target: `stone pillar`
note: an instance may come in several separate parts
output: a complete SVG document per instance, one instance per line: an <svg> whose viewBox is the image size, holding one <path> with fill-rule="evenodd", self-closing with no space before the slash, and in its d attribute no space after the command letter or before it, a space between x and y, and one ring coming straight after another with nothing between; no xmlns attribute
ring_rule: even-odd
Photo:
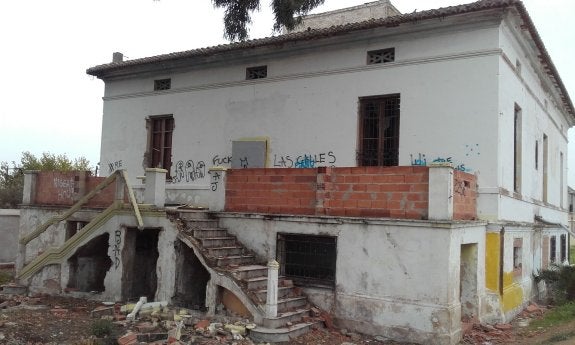
<svg viewBox="0 0 575 345"><path fill-rule="evenodd" d="M29 170L24 172L24 178L23 195L22 204L27 205L34 204L35 200L37 175L40 172L36 170Z"/></svg>
<svg viewBox="0 0 575 345"><path fill-rule="evenodd" d="M266 318L273 318L277 317L278 291L278 278L279 264L276 260L272 260L268 262L267 290L266 307Z"/></svg>
<svg viewBox="0 0 575 345"><path fill-rule="evenodd" d="M115 180L115 184L116 188L115 193L115 200L118 201L124 201L124 194L126 185L124 184L126 183L123 178L120 171L115 171L114 173L118 175Z"/></svg>
<svg viewBox="0 0 575 345"><path fill-rule="evenodd" d="M446 165L430 165L429 170L428 220L453 220L453 207L454 203L453 192L454 188L453 183L454 175L452 166L450 164Z"/></svg>
<svg viewBox="0 0 575 345"><path fill-rule="evenodd" d="M167 170L159 168L146 168L145 171L146 178L145 179L145 184L144 203L148 204L152 204L158 207L164 207L165 203L165 187Z"/></svg>

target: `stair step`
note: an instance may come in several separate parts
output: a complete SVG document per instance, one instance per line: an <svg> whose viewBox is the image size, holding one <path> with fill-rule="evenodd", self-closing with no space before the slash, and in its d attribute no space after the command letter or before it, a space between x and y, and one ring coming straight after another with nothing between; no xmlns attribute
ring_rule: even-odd
<svg viewBox="0 0 575 345"><path fill-rule="evenodd" d="M303 296L298 296L300 297L291 297L280 299L278 299L278 312L284 312L289 311L295 308L301 308L307 305L309 303L308 302L307 298Z"/></svg>
<svg viewBox="0 0 575 345"><path fill-rule="evenodd" d="M286 325L288 323L296 323L301 322L303 317L310 316L310 308L299 308L290 312L279 313L277 317L273 318L263 318L263 326L270 328L279 328Z"/></svg>
<svg viewBox="0 0 575 345"><path fill-rule="evenodd" d="M285 287L279 286L278 289L278 298L283 298L300 296L296 293L296 290L291 287ZM257 295L258 300L264 303L266 302L267 294L267 290L266 288L255 291L256 297ZM267 278L266 276L266 280L267 282Z"/></svg>
<svg viewBox="0 0 575 345"><path fill-rule="evenodd" d="M242 255L247 253L247 251L244 247L240 246L229 246L225 247L218 247L206 248L208 256L215 257L222 257L227 256Z"/></svg>
<svg viewBox="0 0 575 345"><path fill-rule="evenodd" d="M216 247L229 246L233 246L237 244L236 239L234 236L226 236L224 237L218 237L202 238L198 239L201 243L202 247L207 248Z"/></svg>
<svg viewBox="0 0 575 345"><path fill-rule="evenodd" d="M247 290L259 290L267 288L267 276L259 276L257 277L245 279L243 280L245 281L247 286L246 285Z"/></svg>
<svg viewBox="0 0 575 345"><path fill-rule="evenodd" d="M224 237L230 236L227 230L226 229L210 228L199 228L197 229L193 229L193 236L198 239L203 238Z"/></svg>
<svg viewBox="0 0 575 345"><path fill-rule="evenodd" d="M275 328L257 327L251 330L250 331L250 339L256 342L268 342L272 343L283 342L288 342L299 336L304 334L311 330L312 327L321 327L321 322L303 322L301 323L295 324L289 327L279 328Z"/></svg>
<svg viewBox="0 0 575 345"><path fill-rule="evenodd" d="M179 218L185 220L193 220L191 219L198 220L208 220L210 216L206 209L199 209L195 210L191 209L185 210L187 209L178 209L179 214Z"/></svg>
<svg viewBox="0 0 575 345"><path fill-rule="evenodd" d="M219 267L223 267L231 265L242 265L253 264L255 260L255 256L250 254L246 255L230 256L216 258L216 265Z"/></svg>
<svg viewBox="0 0 575 345"><path fill-rule="evenodd" d="M235 269L231 271L236 279L245 280L258 277L267 277L267 273L268 269L266 266L260 265L245 265L247 266L242 266Z"/></svg>
<svg viewBox="0 0 575 345"><path fill-rule="evenodd" d="M194 219L192 220L186 220L186 225L188 229L209 228L217 228L218 226L219 221L216 219Z"/></svg>

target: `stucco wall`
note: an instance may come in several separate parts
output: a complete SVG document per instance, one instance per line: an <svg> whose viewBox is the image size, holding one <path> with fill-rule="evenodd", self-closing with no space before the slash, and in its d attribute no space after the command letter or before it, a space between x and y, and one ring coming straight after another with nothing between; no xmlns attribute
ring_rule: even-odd
<svg viewBox="0 0 575 345"><path fill-rule="evenodd" d="M400 165L410 165L421 152L430 164L435 158L450 158L456 166L462 164L473 172L480 171L482 180L490 177L491 169L484 170L480 167L495 164L490 154L468 155L471 150L485 152L495 150L496 144L482 135L496 122L496 78L488 70L497 71L497 54L489 49L497 47L497 29L484 28L474 31L440 32L435 36L394 36L340 45L330 45L314 51L286 51L282 55L249 62L171 74L173 90L162 94L149 92L154 78L109 81L106 85L102 139L101 161L104 167L119 160L132 176L142 175L146 138L145 117L150 115L173 114L175 120L173 162L202 161L208 166L227 165L218 159L231 157L231 140L249 137L269 137L268 167L290 167L288 157L293 161L303 154L334 156L326 165L356 166L358 108L358 97L397 93L401 94ZM365 66L365 54L369 50L391 46L396 48L396 64ZM245 82L245 67L253 64L268 64L268 79ZM178 184L209 186L210 178L206 173L204 178ZM104 175L111 172L103 168Z"/></svg>
<svg viewBox="0 0 575 345"><path fill-rule="evenodd" d="M500 43L503 53L499 65L499 136L500 140L499 161L499 186L507 191L500 200L500 219L529 222L533 221L533 215L541 215L548 221L567 224L567 132L569 125L559 110L553 96L553 89L548 87L547 80L542 78L543 72L540 67L531 63L530 59L538 59L534 52L517 39L517 32L522 30L509 18L502 23L500 31ZM521 110L521 154L520 187L518 193L514 193L514 117L516 104ZM543 195L544 168L547 164L547 190L546 201ZM548 150L547 162L544 161L544 149L543 138L545 134L548 139ZM564 159L561 164L561 153Z"/></svg>
<svg viewBox="0 0 575 345"><path fill-rule="evenodd" d="M16 261L18 246L18 241L20 214L20 210L4 209L0 209L0 263L7 263Z"/></svg>
<svg viewBox="0 0 575 345"><path fill-rule="evenodd" d="M484 270L484 224L452 224L444 222L390 221L365 221L337 218L293 217L220 214L221 225L237 236L239 240L263 258L275 258L277 233L292 233L331 236L337 236L337 259L335 288L305 288L313 303L331 312L342 326L369 333L422 342L459 336L461 308L460 299L460 272L461 244L475 243L479 259L474 263L478 274L472 295L476 296L475 304L479 310L484 298L483 274Z"/></svg>

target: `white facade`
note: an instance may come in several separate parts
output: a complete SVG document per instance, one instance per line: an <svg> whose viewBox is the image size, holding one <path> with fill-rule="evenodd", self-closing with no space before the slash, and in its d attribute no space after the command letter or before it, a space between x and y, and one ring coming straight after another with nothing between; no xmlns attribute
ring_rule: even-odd
<svg viewBox="0 0 575 345"><path fill-rule="evenodd" d="M129 74L125 77L106 79L101 155L102 172L107 175L117 166L126 169L134 176L143 174L147 137L145 117L171 113L174 119L172 162L171 173L175 175L177 162L202 162L207 167L229 165L233 141L248 138L268 140L267 167L293 167L299 156L312 155L324 158L316 165L355 166L358 146L358 99L365 96L399 94L401 103L400 126L399 165L411 165L418 159L430 164L435 160L450 160L456 167L477 174L480 191L479 219L533 222L535 214L547 221L567 224L566 180L567 130L572 123L549 80L540 68L534 70L536 52L526 42L515 14L505 16L469 14L441 20L432 20L415 25L347 34L341 37L308 42L297 42L277 48L263 48L259 51L207 59L180 69L159 74ZM207 172L194 180L173 181L170 202L211 204L210 177ZM513 142L514 110L516 106L521 108L521 164L520 191L514 195ZM365 64L367 51L395 47L395 62L372 65ZM245 80L246 67L267 65L267 79ZM171 78L171 90L153 92L154 79ZM547 164L547 198L543 198L543 171ZM547 163L544 163L544 134L547 142ZM538 168L535 168L535 140L538 147Z"/></svg>
<svg viewBox="0 0 575 345"><path fill-rule="evenodd" d="M429 187L429 208L429 220L410 220L217 212L218 223L262 260L276 259L279 234L325 236L337 239L334 286L302 286L311 302L332 313L339 325L358 331L422 343L455 344L461 339L461 318L477 316L482 323L507 322L544 289L534 283L533 275L552 261L559 263L567 252L561 241L567 220L567 129L574 124L575 111L549 59L540 63L538 56L547 56L521 3L502 4L478 2L434 15L434 11L401 16L404 22L371 21L353 26L305 31L267 39L94 67L87 72L106 81L101 152L102 174L108 175L119 169L127 169L139 201L163 209L162 187L149 177L145 182L158 188L145 190L140 176L150 172L150 141L153 136L147 120L170 115L174 122L173 134L164 146L171 147L170 179L166 182L166 203L209 207L212 212L224 210L225 169L232 166L253 167L252 156L232 156L238 142L266 143L262 168L292 168L325 166L356 167L361 138L360 106L364 97L398 95L400 101L398 166L448 164L478 176L477 221L453 221L453 190L453 181L442 185L441 193ZM154 297L175 301L179 285L174 268L184 262L172 244L182 231L161 214L145 217L145 227L158 229L156 271L159 284ZM122 298L126 274L120 260L133 261L128 243L130 227L136 226L133 219L119 215L97 230L110 244L107 255L114 260L114 268L105 272L104 291L99 298ZM64 289L74 271L69 260L58 269L49 265L31 279L32 286L59 279L55 288ZM205 303L213 308L217 285L242 293L208 266L193 243L186 243L210 274ZM51 230L30 245L27 260L51 244L63 244L63 235ZM21 234L27 233L50 214L31 206L22 216ZM369 52L394 48L392 62L368 64ZM265 78L248 80L248 67L267 66ZM154 91L155 81L169 79L169 87ZM436 205L451 205L451 212L437 212Z"/></svg>

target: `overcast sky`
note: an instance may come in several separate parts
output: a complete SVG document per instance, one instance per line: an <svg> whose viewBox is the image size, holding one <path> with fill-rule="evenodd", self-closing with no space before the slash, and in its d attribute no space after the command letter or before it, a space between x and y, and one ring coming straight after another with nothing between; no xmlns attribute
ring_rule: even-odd
<svg viewBox="0 0 575 345"><path fill-rule="evenodd" d="M103 82L85 74L86 68L111 61L112 52L119 51L130 59L227 43L223 38L222 11L214 9L210 0L3 0L0 5L1 52L0 57L0 161L19 161L22 151L29 151L37 155L47 151L56 154L66 153L70 158L85 156L94 166L99 160L102 110ZM524 0L525 4L572 98L575 99L575 0ZM393 4L403 13L472 2L463 0L392 0ZM250 33L251 38L270 36L273 22L268 0L262 0L261 12L255 14ZM311 13L317 13L364 3L368 0L326 0L325 4ZM570 185L575 185L575 130L570 131L569 174Z"/></svg>

